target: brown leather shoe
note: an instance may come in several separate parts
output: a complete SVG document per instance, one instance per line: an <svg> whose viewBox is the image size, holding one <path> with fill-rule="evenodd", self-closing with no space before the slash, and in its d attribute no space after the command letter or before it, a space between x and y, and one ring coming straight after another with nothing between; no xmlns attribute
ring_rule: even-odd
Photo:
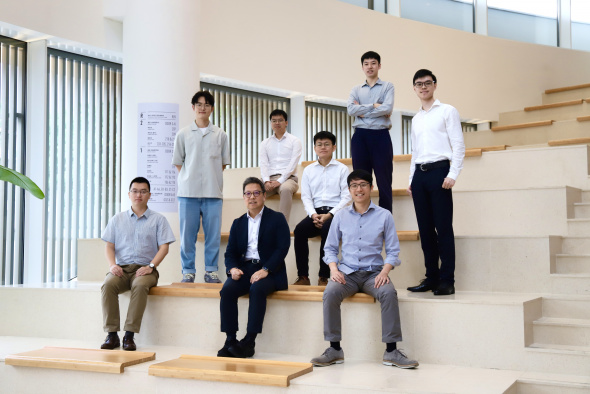
<svg viewBox="0 0 590 394"><path fill-rule="evenodd" d="M134 342L133 338L128 337L124 337L123 340L123 350L130 351L135 351L136 349L136 345Z"/></svg>
<svg viewBox="0 0 590 394"><path fill-rule="evenodd" d="M321 286L327 286L328 282L328 278L319 277L318 281L318 285Z"/></svg>
<svg viewBox="0 0 590 394"><path fill-rule="evenodd" d="M111 350L120 347L120 340L118 336L119 335L107 335L105 342L101 345L101 349Z"/></svg>
<svg viewBox="0 0 590 394"><path fill-rule="evenodd" d="M310 284L310 282L309 277L305 276L298 276L296 282L292 284L295 285L304 285L309 286Z"/></svg>

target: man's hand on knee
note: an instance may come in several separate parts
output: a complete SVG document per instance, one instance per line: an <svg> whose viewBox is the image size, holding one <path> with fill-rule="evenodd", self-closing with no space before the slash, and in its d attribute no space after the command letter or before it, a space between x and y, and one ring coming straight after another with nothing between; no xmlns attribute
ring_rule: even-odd
<svg viewBox="0 0 590 394"><path fill-rule="evenodd" d="M118 265L114 264L116 265L111 265L109 269L110 273L116 276L121 277L122 277L123 273L123 272L122 268Z"/></svg>
<svg viewBox="0 0 590 394"><path fill-rule="evenodd" d="M345 284L346 282L344 274L338 269L336 263L330 263L330 276L333 281L341 284Z"/></svg>
<svg viewBox="0 0 590 394"><path fill-rule="evenodd" d="M231 278L236 281L240 279L243 274L243 271L237 268L232 268L230 271Z"/></svg>
<svg viewBox="0 0 590 394"><path fill-rule="evenodd" d="M136 271L136 277L148 275L152 273L154 269L148 266L145 266L140 268Z"/></svg>

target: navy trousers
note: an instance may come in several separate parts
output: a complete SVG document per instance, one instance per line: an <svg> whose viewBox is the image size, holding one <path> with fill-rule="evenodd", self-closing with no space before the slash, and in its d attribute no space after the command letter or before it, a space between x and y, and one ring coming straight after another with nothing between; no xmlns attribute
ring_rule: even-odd
<svg viewBox="0 0 590 394"><path fill-rule="evenodd" d="M323 262L325 242L329 231L332 220L325 222L321 229L315 226L312 219L307 215L295 228L294 233L294 246L298 276L309 276L309 250L308 239L321 235L319 266L319 278L330 278L330 269L328 265ZM316 208L316 212L319 214L326 214L331 210L329 209Z"/></svg>
<svg viewBox="0 0 590 394"><path fill-rule="evenodd" d="M379 190L379 206L392 212L392 195L393 149L390 135L388 129L375 130L356 128L351 141L351 151L353 166L354 170L360 169L375 173L376 182Z"/></svg>
<svg viewBox="0 0 590 394"><path fill-rule="evenodd" d="M262 268L262 264L256 264L248 263L239 268L245 273L239 280L233 280L230 275L225 282L220 292L221 298L220 305L221 331L227 333L236 333L238 330L238 306L237 302L239 297L244 295L249 294L249 301L247 333L261 333L266 310L267 296L276 290L274 278L270 275L252 284L250 282L250 278L254 273Z"/></svg>
<svg viewBox="0 0 590 394"><path fill-rule="evenodd" d="M419 229L421 244L424 255L426 270L426 278L430 281L436 283L443 282L449 284L454 284L455 254L454 233L452 224L453 208L452 193L451 189L442 189L444 178L448 175L449 165L422 172L417 165L411 184L412 195ZM439 269L439 257L441 262Z"/></svg>

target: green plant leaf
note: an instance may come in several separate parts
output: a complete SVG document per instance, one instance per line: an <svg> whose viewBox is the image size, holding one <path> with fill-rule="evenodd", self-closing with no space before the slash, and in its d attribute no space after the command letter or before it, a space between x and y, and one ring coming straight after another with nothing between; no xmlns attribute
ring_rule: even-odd
<svg viewBox="0 0 590 394"><path fill-rule="evenodd" d="M45 196L43 192L31 179L24 175L18 172L6 167L0 165L0 180L4 180L28 191L35 197L42 200Z"/></svg>

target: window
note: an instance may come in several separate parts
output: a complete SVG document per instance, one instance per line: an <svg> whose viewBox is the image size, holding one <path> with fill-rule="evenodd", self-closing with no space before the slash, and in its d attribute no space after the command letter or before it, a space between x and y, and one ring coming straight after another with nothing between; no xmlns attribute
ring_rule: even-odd
<svg viewBox="0 0 590 394"><path fill-rule="evenodd" d="M411 133L411 128L412 120L413 116L406 115L402 115L402 154L411 154L412 150ZM464 122L461 122L462 129L463 133L472 132L477 132L477 124Z"/></svg>
<svg viewBox="0 0 590 394"><path fill-rule="evenodd" d="M122 65L48 48L47 142L46 149L47 170L46 179L46 250L44 280L48 282L68 281L77 276L77 238L99 238L110 217L120 211L121 179L121 95Z"/></svg>
<svg viewBox="0 0 590 394"><path fill-rule="evenodd" d="M469 32L474 32L474 15L473 0L401 0L400 7L401 16L405 18L437 25L452 28Z"/></svg>
<svg viewBox="0 0 590 394"><path fill-rule="evenodd" d="M0 165L13 169L21 173L25 173L25 149L26 145L25 132L26 53L26 43L0 36ZM24 252L24 190L6 182L1 181L0 189L0 285L23 284Z"/></svg>
<svg viewBox="0 0 590 394"><path fill-rule="evenodd" d="M557 39L558 35L557 30L557 0L516 1L510 0L488 0L488 33L490 36L546 45L557 46Z"/></svg>
<svg viewBox="0 0 590 394"><path fill-rule="evenodd" d="M269 95L202 82L201 89L209 91L213 94L215 101L214 110L212 116L212 122L226 132L229 138L232 168L259 167L259 146L262 140L272 135L269 117L271 112L275 109L283 109L289 116L289 99L276 96Z"/></svg>
<svg viewBox="0 0 590 394"><path fill-rule="evenodd" d="M353 131L352 123L354 122L354 117L348 115L346 107L342 107L331 105L306 101L306 125L305 140L303 143L305 147L305 151L303 154L303 159L308 161L316 159L313 143L313 136L320 131L328 131L334 134L337 140L337 149L334 155L336 159L351 157L350 144Z"/></svg>
<svg viewBox="0 0 590 394"><path fill-rule="evenodd" d="M358 6L385 13L387 13L387 0L340 0L340 1Z"/></svg>
<svg viewBox="0 0 590 394"><path fill-rule="evenodd" d="M590 51L590 2L587 0L571 0L571 25L572 47L573 49Z"/></svg>

